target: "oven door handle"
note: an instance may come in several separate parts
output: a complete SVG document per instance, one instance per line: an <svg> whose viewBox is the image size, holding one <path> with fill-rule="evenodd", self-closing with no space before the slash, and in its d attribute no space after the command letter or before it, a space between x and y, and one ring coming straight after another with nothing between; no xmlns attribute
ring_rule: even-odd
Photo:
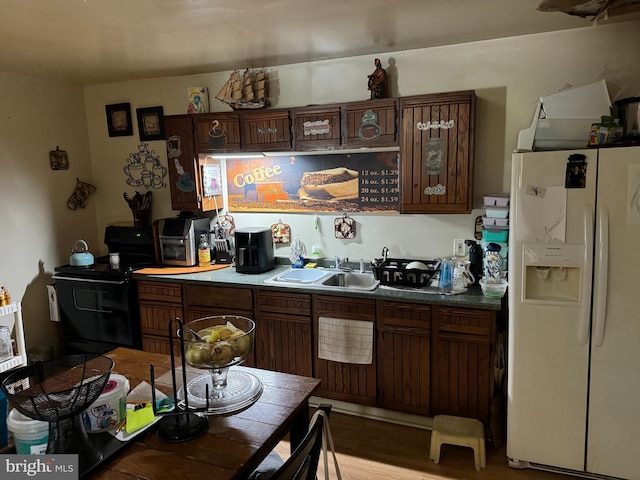
<svg viewBox="0 0 640 480"><path fill-rule="evenodd" d="M54 279L74 281L82 282L107 284L120 285L127 283L126 281L121 281L99 280L86 278L70 277L64 276L54 275L50 278Z"/></svg>

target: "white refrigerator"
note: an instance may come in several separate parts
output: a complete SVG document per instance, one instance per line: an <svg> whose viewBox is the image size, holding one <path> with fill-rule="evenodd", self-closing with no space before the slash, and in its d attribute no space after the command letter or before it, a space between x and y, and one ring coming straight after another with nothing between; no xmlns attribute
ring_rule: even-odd
<svg viewBox="0 0 640 480"><path fill-rule="evenodd" d="M640 147L629 147L513 154L510 219L507 444L507 456L512 467L570 470L588 476L600 475L640 480Z"/></svg>

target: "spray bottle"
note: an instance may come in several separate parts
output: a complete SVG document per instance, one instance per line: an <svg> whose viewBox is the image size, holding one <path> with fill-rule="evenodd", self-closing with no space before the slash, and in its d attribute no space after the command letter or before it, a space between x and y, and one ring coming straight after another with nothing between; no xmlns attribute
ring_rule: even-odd
<svg viewBox="0 0 640 480"><path fill-rule="evenodd" d="M470 271L474 279L476 284L482 276L483 272L483 252L481 246L474 240L466 240L465 243L469 248L469 260L471 263L470 267Z"/></svg>

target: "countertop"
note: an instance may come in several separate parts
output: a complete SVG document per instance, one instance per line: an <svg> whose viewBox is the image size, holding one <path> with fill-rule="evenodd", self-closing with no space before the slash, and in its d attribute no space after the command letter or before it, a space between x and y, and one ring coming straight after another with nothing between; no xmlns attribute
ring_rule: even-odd
<svg viewBox="0 0 640 480"><path fill-rule="evenodd" d="M477 284L469 288L465 293L453 295L444 295L417 289L395 289L380 286L372 291L344 290L339 287L321 287L290 285L276 286L265 283L266 280L289 269L290 265L278 265L272 270L258 274L251 274L237 273L234 266L217 270L198 273L176 274L156 274L152 275L134 274L136 280L158 281L178 283L201 283L220 286L229 285L262 288L276 291L303 292L328 295L376 299L414 303L420 303L489 310L502 310L502 299L484 297L480 288Z"/></svg>

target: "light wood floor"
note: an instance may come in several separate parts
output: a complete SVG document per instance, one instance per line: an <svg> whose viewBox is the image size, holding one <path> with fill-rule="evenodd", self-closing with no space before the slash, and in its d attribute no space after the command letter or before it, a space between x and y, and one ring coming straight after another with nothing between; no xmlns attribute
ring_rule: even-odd
<svg viewBox="0 0 640 480"><path fill-rule="evenodd" d="M343 480L434 480L457 479L506 480L569 480L573 477L528 469L522 470L509 468L504 448L497 450L492 448L491 444L487 444L487 465L485 470L479 472L474 469L473 451L469 448L447 445L443 445L439 465L433 463L428 459L430 431L333 412L330 416L330 425ZM283 458L287 458L289 451L289 443L285 440L280 443L276 450ZM324 480L323 465L319 466L318 479ZM330 466L330 479L336 479L335 474Z"/></svg>

